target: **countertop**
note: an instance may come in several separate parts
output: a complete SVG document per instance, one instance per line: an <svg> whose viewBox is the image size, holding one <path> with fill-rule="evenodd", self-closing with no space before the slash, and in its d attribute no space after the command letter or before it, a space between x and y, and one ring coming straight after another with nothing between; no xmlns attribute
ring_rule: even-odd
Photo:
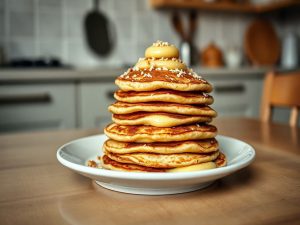
<svg viewBox="0 0 300 225"><path fill-rule="evenodd" d="M213 185L204 190L182 194L165 196L141 196L119 193L99 187L95 182L60 165L55 157L57 148L65 143L78 138L99 133L97 129L91 130L55 131L0 135L0 176L1 180L0 191L0 216L2 224L91 224L105 224L109 225L122 224L179 224L229 224L233 225L292 224L299 224L300 218L300 132L299 128L291 128L285 125L263 123L257 120L233 118L235 119L218 119L214 122L221 134L241 139L254 146L256 153L256 159L250 166L219 180Z"/></svg>
<svg viewBox="0 0 300 225"><path fill-rule="evenodd" d="M104 68L84 69L0 69L0 83L21 82L34 82L39 81L43 82L48 81L91 81L95 80L108 81L112 81L118 76L124 73L128 68L114 67L107 68L103 67ZM207 79L214 78L222 78L253 77L261 77L271 68L253 67L245 67L233 69L224 68L216 69L211 69L195 67L193 68L195 72Z"/></svg>

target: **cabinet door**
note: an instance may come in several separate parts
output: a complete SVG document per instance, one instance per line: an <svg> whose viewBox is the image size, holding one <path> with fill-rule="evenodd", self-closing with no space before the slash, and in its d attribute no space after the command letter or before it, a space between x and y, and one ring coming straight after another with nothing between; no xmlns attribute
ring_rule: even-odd
<svg viewBox="0 0 300 225"><path fill-rule="evenodd" d="M91 83L87 82L85 83L81 83L78 89L79 91L79 126L83 128L98 128L102 130L107 124L111 123L111 114L108 110L108 106L114 102L115 102L113 95L117 87L113 82L97 83Z"/></svg>
<svg viewBox="0 0 300 225"><path fill-rule="evenodd" d="M62 129L63 128L75 128L75 88L73 84L16 84L10 85L1 86L0 91L0 132L14 131L37 130Z"/></svg>
<svg viewBox="0 0 300 225"><path fill-rule="evenodd" d="M212 106L218 113L219 117L226 116L234 116L259 117L259 110L261 98L262 88L262 79L246 79L242 78L240 79L224 79L208 80L213 84L214 88L212 94L215 100Z"/></svg>

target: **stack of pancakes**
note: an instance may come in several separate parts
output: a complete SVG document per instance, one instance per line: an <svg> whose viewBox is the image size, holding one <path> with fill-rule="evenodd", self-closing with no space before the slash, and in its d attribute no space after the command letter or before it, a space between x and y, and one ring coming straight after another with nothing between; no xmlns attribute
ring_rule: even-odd
<svg viewBox="0 0 300 225"><path fill-rule="evenodd" d="M207 105L213 104L213 98L206 93L212 92L212 86L206 81L189 69L179 58L179 53L176 47L165 42L158 41L148 48L145 53L145 58L140 59L137 64L116 79L116 83L120 89L116 91L114 97L118 100L108 108L113 114L112 118L113 122L105 128L105 133L109 138L104 144L104 154L101 158L103 168L114 170L142 172L165 172L192 171L226 166L226 157L219 150L218 142L215 138L217 131L216 127L208 124L218 114Z"/></svg>

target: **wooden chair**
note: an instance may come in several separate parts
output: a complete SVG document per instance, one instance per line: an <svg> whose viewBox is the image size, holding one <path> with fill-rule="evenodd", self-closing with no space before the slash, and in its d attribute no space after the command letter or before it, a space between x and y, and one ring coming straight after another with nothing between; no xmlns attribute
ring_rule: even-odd
<svg viewBox="0 0 300 225"><path fill-rule="evenodd" d="M291 108L291 112L290 117L289 124L294 127L297 126L298 116L300 104L300 71L295 72L280 74L274 72L270 72L266 75L264 84L262 100L261 105L261 120L265 122L271 121L272 113L272 108L277 106L278 107L287 107Z"/></svg>

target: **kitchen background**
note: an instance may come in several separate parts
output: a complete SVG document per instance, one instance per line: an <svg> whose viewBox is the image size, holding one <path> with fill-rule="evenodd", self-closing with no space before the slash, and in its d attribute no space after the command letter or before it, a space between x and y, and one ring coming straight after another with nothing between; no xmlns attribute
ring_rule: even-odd
<svg viewBox="0 0 300 225"><path fill-rule="evenodd" d="M143 57L145 48L157 40L167 41L179 46L181 40L172 25L171 20L172 10L156 10L151 7L148 0L99 0L99 9L108 19L113 29L114 37L113 51L106 57L96 56L87 45L83 22L88 12L93 9L93 1L75 0L0 0L0 62L7 66L0 70L1 93L6 96L18 93L22 95L39 93L39 89L53 91L52 101L47 108L43 102L43 109L38 108L40 103L33 105L24 105L8 104L6 99L0 110L0 131L13 131L33 129L89 127L102 127L111 119L106 108L112 100L111 95L116 88L113 84L113 79L125 71L126 66L135 64L139 57ZM257 67L253 68L243 55L243 63L240 67L232 69L225 68L208 70L198 65L194 66L196 70L215 85L221 85L220 92L215 94L215 98L220 100L215 104L220 116L239 116L258 117L259 105L263 76L269 69ZM237 49L242 52L245 31L251 22L259 16L249 13L209 12L203 11L197 11L197 27L194 42L199 52L213 42L225 53L230 49ZM295 7L283 12L279 11L265 14L259 17L270 19L281 41L289 32L300 37L300 9ZM53 58L58 59L63 65L70 66L73 70L54 70L41 69L13 70L7 67L15 59L42 59L46 61ZM278 110L278 121L287 121L287 112ZM229 89L229 93L221 93L230 84L234 84L233 88ZM66 101L68 107L75 110L62 112ZM62 95L69 97L58 104L55 99L60 99ZM264 4L265 0L256 0L255 4ZM230 105L232 101L238 101L240 105ZM56 107L50 115L48 107ZM182 16L187 13L183 10L177 10ZM280 59L276 67L280 69ZM47 121L41 125L36 125L42 121ZM49 117L53 119L44 119Z"/></svg>
<svg viewBox="0 0 300 225"><path fill-rule="evenodd" d="M113 52L107 58L95 56L89 49L86 43L83 22L86 15L93 7L93 1L81 0L0 0L0 43L7 59L11 59L23 57L56 57L60 59L66 64L78 67L109 66L118 66L135 63L138 57L142 57L147 46L155 40L164 40L179 45L180 40L172 26L170 11L155 10L149 6L149 0L101 0L98 7L108 18L115 27L116 41ZM198 15L198 25L195 37L195 44L201 50L213 41L222 49L237 47L242 50L243 40L245 31L250 22L254 19L256 15L238 13L206 12L200 11ZM272 22L281 38L289 31L300 33L300 11L296 9L283 16L279 13L274 13L268 17Z"/></svg>

